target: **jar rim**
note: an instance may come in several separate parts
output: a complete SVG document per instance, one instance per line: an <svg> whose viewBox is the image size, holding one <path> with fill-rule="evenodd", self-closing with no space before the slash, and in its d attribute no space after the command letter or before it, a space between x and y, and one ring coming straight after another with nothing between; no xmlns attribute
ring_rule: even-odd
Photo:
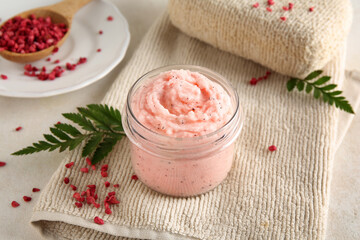
<svg viewBox="0 0 360 240"><path fill-rule="evenodd" d="M126 107L129 112L131 116L139 126L157 137L167 140L181 140L186 139L186 141L195 141L211 137L220 133L236 120L236 116L239 115L240 119L240 124L244 123L243 122L243 111L240 105L239 98L238 94L236 90L232 85L226 78L214 71L208 68L196 65L180 64L175 64L171 65L167 65L153 69L144 74L135 81L131 87L128 93L126 103ZM226 85L227 88L231 89L234 95L235 99L235 105L234 112L231 117L223 126L216 130L212 132L202 135L191 137L187 137L185 138L169 136L161 134L150 129L140 122L136 117L133 112L131 108L131 98L133 94L134 89L144 80L150 75L155 72L163 72L172 70L174 69L182 69L186 70L197 71L201 74L208 74L216 77L217 80L221 80L221 83Z"/></svg>

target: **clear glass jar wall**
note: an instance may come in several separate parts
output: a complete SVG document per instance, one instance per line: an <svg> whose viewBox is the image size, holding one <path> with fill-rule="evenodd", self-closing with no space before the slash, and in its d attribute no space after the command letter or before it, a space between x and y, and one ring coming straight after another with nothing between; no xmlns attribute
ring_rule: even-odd
<svg viewBox="0 0 360 240"><path fill-rule="evenodd" d="M184 197L197 195L211 190L220 184L226 177L231 168L234 156L234 142L238 136L241 130L243 122L243 115L236 90L232 88L230 84L225 78L209 69L203 67L190 65L173 65L156 69L149 72L136 81L129 92L123 116L123 124L125 132L131 142L131 149L132 155L131 159L133 168L136 174L143 183L154 190L167 195ZM200 73L212 81L220 85L230 97L233 111L233 114L228 122L224 126L213 132L205 135L187 138L178 138L162 135L149 129L139 122L132 110L132 98L138 89L151 81L156 76L166 71L182 69Z"/></svg>

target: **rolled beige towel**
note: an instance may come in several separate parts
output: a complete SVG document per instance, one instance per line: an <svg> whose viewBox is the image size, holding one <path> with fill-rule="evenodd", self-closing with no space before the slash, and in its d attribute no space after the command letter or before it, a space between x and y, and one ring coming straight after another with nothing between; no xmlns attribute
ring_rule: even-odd
<svg viewBox="0 0 360 240"><path fill-rule="evenodd" d="M170 0L168 10L172 23L186 34L199 39L221 49L254 61L285 75L302 77L315 70L323 68L335 55L346 38L350 28L352 15L350 0L326 0L294 1L294 5L287 0L260 1L254 0Z"/></svg>

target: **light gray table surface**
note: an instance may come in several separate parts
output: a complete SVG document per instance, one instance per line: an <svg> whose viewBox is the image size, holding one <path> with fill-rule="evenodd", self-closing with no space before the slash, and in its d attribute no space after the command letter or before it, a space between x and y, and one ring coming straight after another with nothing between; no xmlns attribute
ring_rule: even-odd
<svg viewBox="0 0 360 240"><path fill-rule="evenodd" d="M0 240L22 239L33 240L41 238L29 223L32 209L39 195L31 192L32 187L43 188L46 184L66 153L42 153L21 157L10 156L11 153L40 139L43 133L54 123L61 120L61 113L74 111L76 106L82 106L87 104L100 102L118 74L131 57L143 37L153 22L166 8L167 0L112 0L127 19L130 27L131 37L130 45L125 58L110 74L92 85L77 91L57 96L37 99L24 99L0 97L0 161L8 162L6 167L0 169ZM357 114L337 153L333 167L326 239L360 239L360 141L360 118ZM354 20L348 41L346 69L360 69L360 0L353 0L354 12ZM11 200L17 200L22 204L21 208L14 209L10 206ZM23 195L32 195L34 200L26 204L22 200ZM12 131L18 126L22 126L23 130L19 132ZM20 6L18 12L22 10Z"/></svg>

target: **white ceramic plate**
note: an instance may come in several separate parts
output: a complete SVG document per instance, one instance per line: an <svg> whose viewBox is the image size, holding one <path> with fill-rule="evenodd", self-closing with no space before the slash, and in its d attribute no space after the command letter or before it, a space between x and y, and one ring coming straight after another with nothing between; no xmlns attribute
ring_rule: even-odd
<svg viewBox="0 0 360 240"><path fill-rule="evenodd" d="M58 53L50 56L51 60L49 63L44 59L31 64L37 67L47 66L48 71L52 69L57 65L65 66L65 62L76 63L80 57L87 57L87 63L79 65L74 71L65 71L61 77L54 80L41 81L34 77L30 77L24 76L24 64L14 63L6 60L0 56L0 74L4 74L8 76L7 80L0 79L0 95L12 97L17 97L34 98L51 96L70 92L87 86L102 78L112 70L123 58L126 52L130 39L130 34L128 28L128 24L126 20L116 7L109 3L101 0L94 0L78 11L73 20L71 32L68 38L60 48ZM3 21L22 11L41 6L53 4L60 1L52 0L35 0L31 1L23 0L1 0L0 17ZM107 21L107 16L112 16L114 21ZM57 59L61 60L59 64L52 63ZM103 31L102 35L99 34L99 30ZM101 48L101 52L96 51Z"/></svg>

